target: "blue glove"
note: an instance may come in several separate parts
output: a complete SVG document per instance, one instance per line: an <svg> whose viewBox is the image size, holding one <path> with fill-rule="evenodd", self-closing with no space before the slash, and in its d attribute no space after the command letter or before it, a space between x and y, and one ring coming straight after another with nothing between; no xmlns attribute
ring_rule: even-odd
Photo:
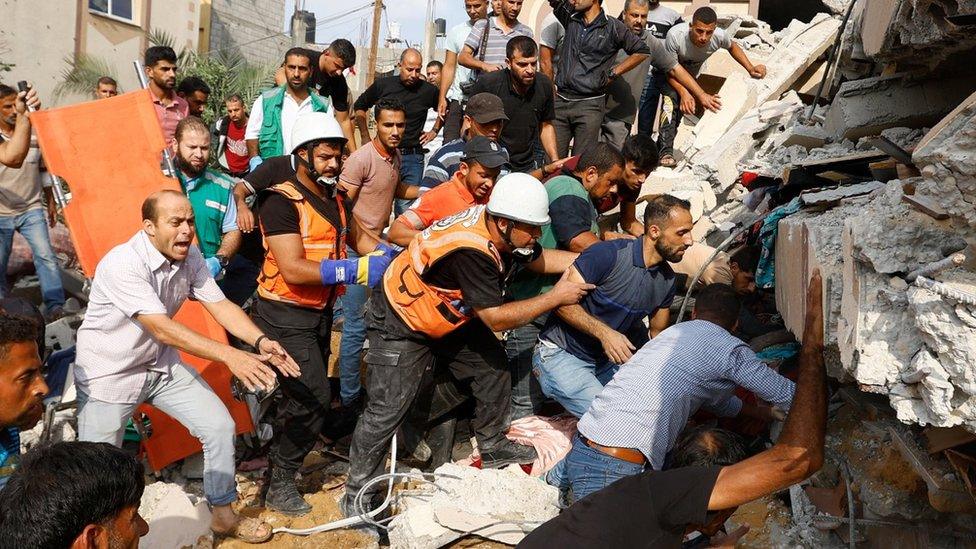
<svg viewBox="0 0 976 549"><path fill-rule="evenodd" d="M367 255L357 259L331 260L325 260L320 263L320 275L323 285L349 284L375 286L381 281L384 272L391 262L390 258L377 250Z"/></svg>
<svg viewBox="0 0 976 549"><path fill-rule="evenodd" d="M212 277L216 278L219 274L222 268L219 260L215 257L210 257L205 260L207 267Z"/></svg>
<svg viewBox="0 0 976 549"><path fill-rule="evenodd" d="M263 158L259 156L254 156L249 159L249 169L253 172L257 167L263 163Z"/></svg>
<svg viewBox="0 0 976 549"><path fill-rule="evenodd" d="M402 252L405 248L395 244L380 241L374 251L375 252L379 252L392 260L393 259Z"/></svg>

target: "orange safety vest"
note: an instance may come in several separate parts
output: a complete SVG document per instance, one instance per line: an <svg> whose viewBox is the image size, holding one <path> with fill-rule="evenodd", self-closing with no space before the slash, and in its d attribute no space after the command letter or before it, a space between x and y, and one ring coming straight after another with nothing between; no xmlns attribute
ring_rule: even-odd
<svg viewBox="0 0 976 549"><path fill-rule="evenodd" d="M460 307L463 297L460 290L445 289L428 284L422 278L439 260L458 249L472 249L483 253L492 258L501 273L506 269L502 258L492 241L486 222L485 205L478 205L450 217L438 221L414 237L406 251L395 258L385 273L383 281L385 293L392 309L409 328L435 338L440 338L458 328L473 317L472 312L463 312Z"/></svg>
<svg viewBox="0 0 976 549"><path fill-rule="evenodd" d="M315 262L326 260L343 259L347 257L345 244L347 228L346 215L341 195L337 193L335 199L337 203L341 227L337 228L305 198L301 191L290 181L271 186L268 191L276 192L293 202L299 214L300 235L302 239L306 259ZM262 233L263 242L266 253L261 273L258 278L258 294L266 299L314 309L323 309L334 302L337 297L344 293L344 286L300 285L288 284L282 275L275 257Z"/></svg>

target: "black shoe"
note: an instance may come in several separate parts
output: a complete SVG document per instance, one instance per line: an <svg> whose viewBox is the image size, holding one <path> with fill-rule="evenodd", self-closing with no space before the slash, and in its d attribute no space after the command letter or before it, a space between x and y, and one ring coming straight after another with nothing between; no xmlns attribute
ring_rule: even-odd
<svg viewBox="0 0 976 549"><path fill-rule="evenodd" d="M512 464L530 464L538 457L534 447L515 443L506 439L506 441L496 446L490 451L481 452L482 468L500 468Z"/></svg>
<svg viewBox="0 0 976 549"><path fill-rule="evenodd" d="M266 506L271 509L290 516L297 516L306 514L313 509L304 499L296 488L295 479L296 471L283 469L272 465L272 472L270 485L265 500Z"/></svg>
<svg viewBox="0 0 976 549"><path fill-rule="evenodd" d="M331 410L327 413L327 417L321 433L325 437L333 442L338 441L352 434L365 405L363 394L361 392L353 401L336 409Z"/></svg>

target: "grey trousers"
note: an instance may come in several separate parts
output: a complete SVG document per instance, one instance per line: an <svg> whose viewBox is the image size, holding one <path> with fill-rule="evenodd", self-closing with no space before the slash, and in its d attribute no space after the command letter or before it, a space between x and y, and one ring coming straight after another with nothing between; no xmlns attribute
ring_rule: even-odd
<svg viewBox="0 0 976 549"><path fill-rule="evenodd" d="M557 150L560 159L569 156L570 141L573 145L572 155L579 155L588 147L599 141L605 112L606 100L604 96L589 99L574 101L568 101L557 96L555 100L556 117L553 123L556 132Z"/></svg>
<svg viewBox="0 0 976 549"><path fill-rule="evenodd" d="M203 444L204 462L204 492L210 504L215 506L228 505L237 499L235 472L235 423L224 404L195 370L182 364L176 364L169 375L149 371L142 393L136 403L111 403L92 399L84 386L78 384L78 439L82 441L103 442L121 446L126 425L138 405L144 402L152 404L184 425Z"/></svg>
<svg viewBox="0 0 976 549"><path fill-rule="evenodd" d="M623 121L610 118L605 118L601 128L601 141L612 145L619 150L622 149L624 141L631 133L632 124Z"/></svg>

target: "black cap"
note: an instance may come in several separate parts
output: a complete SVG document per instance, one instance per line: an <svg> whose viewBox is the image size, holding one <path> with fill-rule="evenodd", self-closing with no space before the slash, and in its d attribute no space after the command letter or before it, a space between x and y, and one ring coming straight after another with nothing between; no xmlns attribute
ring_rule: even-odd
<svg viewBox="0 0 976 549"><path fill-rule="evenodd" d="M473 95L467 102L464 114L470 117L480 124L484 124L499 120L509 121L509 117L505 113L502 101L498 96L485 92Z"/></svg>
<svg viewBox="0 0 976 549"><path fill-rule="evenodd" d="M494 168L502 166L509 163L509 156L506 150L496 141L484 136L476 136L467 141L464 148L462 161L473 161L487 168Z"/></svg>

